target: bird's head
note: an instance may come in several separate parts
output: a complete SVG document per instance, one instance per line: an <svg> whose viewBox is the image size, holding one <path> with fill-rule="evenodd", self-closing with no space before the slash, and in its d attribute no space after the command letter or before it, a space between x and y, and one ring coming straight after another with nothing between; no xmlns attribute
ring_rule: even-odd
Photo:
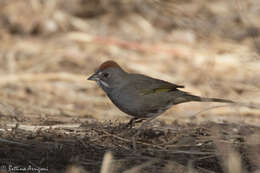
<svg viewBox="0 0 260 173"><path fill-rule="evenodd" d="M101 64L95 73L88 78L88 80L92 80L97 82L97 83L102 89L106 91L120 86L126 79L126 77L127 73L115 62L111 60L110 60Z"/></svg>

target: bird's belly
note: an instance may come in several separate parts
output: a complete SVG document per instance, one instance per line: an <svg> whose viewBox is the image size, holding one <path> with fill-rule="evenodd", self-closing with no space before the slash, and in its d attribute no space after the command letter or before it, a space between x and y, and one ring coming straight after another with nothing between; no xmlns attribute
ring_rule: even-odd
<svg viewBox="0 0 260 173"><path fill-rule="evenodd" d="M110 99L119 109L127 114L135 117L146 118L147 118L162 114L164 112L172 106L172 104L163 104L159 101L155 99L152 97L144 97L136 94L129 96L129 93L123 92L116 92L119 94L114 94L108 95Z"/></svg>
<svg viewBox="0 0 260 173"><path fill-rule="evenodd" d="M141 115L139 113L139 107L138 98L130 96L129 96L123 92L118 93L120 94L114 94L108 95L108 96L113 103L122 111L127 114L136 117L141 117Z"/></svg>

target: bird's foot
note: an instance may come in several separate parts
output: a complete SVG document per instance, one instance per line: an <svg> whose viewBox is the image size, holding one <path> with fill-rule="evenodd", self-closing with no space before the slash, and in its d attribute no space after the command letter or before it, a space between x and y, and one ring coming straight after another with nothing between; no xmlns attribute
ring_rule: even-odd
<svg viewBox="0 0 260 173"><path fill-rule="evenodd" d="M144 118L135 118L137 117L133 118L126 124L126 128L132 129L133 126L137 123L139 123L145 120Z"/></svg>

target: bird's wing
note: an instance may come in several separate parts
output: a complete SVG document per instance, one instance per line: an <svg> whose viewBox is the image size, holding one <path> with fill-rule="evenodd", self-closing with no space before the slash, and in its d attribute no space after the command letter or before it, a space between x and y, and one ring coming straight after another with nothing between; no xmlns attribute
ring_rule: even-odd
<svg viewBox="0 0 260 173"><path fill-rule="evenodd" d="M133 87L142 95L146 95L163 92L168 92L177 90L177 88L184 88L184 86L180 85L178 85L168 82L162 80L149 77L144 75L136 74L131 74L131 79L134 81L130 82L134 85Z"/></svg>

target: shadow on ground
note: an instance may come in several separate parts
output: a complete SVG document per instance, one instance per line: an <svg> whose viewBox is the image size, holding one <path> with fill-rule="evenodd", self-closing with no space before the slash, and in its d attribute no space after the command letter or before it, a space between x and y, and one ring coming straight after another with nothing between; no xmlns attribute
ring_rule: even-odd
<svg viewBox="0 0 260 173"><path fill-rule="evenodd" d="M109 150L113 155L113 163L112 161L113 172L122 172L127 170L136 169L136 172L187 172L192 169L202 172L226 172L231 168L240 169L242 171L252 172L257 169L257 161L260 145L256 140L256 134L259 134L260 128L231 124L219 124L211 123L204 125L194 125L190 124L185 126L176 124L170 126L160 123L142 131L141 135L137 139L137 151L133 150L132 145L132 137L136 132L136 128L132 129L128 129L122 124L102 123L87 123L75 128L71 127L52 127L45 129L39 129L35 132L22 130L18 126L7 133L1 131L1 138L15 142L9 143L2 141L0 144L0 157L1 169L11 169L15 172L19 172L19 170L32 168L37 169L41 169L41 172L47 171L54 172L64 172L69 165L79 165L89 172L100 172L101 167L104 154Z"/></svg>

